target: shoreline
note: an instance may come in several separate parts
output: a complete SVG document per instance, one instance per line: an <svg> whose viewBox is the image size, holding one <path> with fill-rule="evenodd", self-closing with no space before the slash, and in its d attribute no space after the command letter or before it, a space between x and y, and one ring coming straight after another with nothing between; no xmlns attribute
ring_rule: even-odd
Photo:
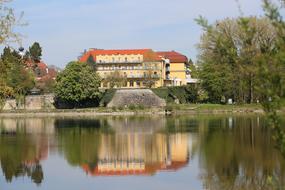
<svg viewBox="0 0 285 190"><path fill-rule="evenodd" d="M132 116L139 115L137 116L162 115L212 115L233 114L254 114L263 115L265 112L261 109L248 109L250 108L244 109L201 109L203 110L195 109L191 109L185 110L175 109L170 111L166 111L166 109L158 108L152 108L154 109L138 110L123 110L113 111L109 109L84 109L62 110L26 110L8 111L0 112L0 118L11 117L75 117L110 116ZM285 113L285 110L281 109L279 113Z"/></svg>

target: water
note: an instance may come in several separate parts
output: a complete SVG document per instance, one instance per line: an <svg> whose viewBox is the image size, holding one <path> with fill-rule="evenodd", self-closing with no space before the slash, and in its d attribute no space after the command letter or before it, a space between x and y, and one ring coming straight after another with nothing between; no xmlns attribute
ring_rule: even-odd
<svg viewBox="0 0 285 190"><path fill-rule="evenodd" d="M263 117L255 116L184 116L166 117L158 116L156 117L111 117L89 118L10 118L0 119L0 189L9 190L55 190L116 189L156 190L161 189L166 190L175 189L184 190L193 189L197 190L202 189L285 189L285 160L274 147L270 132Z"/></svg>

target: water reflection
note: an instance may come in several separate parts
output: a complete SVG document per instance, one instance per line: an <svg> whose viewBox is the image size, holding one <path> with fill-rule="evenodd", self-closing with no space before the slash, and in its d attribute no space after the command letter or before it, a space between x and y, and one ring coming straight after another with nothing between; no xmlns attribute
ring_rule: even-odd
<svg viewBox="0 0 285 190"><path fill-rule="evenodd" d="M268 189L285 186L285 165L284 158L273 148L274 143L271 138L270 130L266 129L264 119L256 116L211 117L207 116L198 117L183 116L179 117L114 117L86 119L58 119L52 118L36 119L32 118L22 119L0 119L0 159L2 172L7 182L11 183L19 177L24 176L29 178L36 184L41 184L46 177L43 162L54 155L64 158L70 167L80 168L82 172L90 176L115 176L146 175L159 175L163 172L179 173L182 168L188 168L193 164L192 159L197 158L199 162L199 171L196 171L197 183L202 183L205 189ZM272 176L273 186L268 182ZM186 170L185 176L193 171Z"/></svg>
<svg viewBox="0 0 285 190"><path fill-rule="evenodd" d="M90 122L87 129L81 120L56 120L56 128L60 142L63 146L62 151L70 164L81 166L86 173L93 176L112 175L151 175L160 170L176 170L188 164L188 144L189 134L180 134L182 133L168 135L160 132L165 126L166 118L114 118L107 120Z"/></svg>
<svg viewBox="0 0 285 190"><path fill-rule="evenodd" d="M1 126L0 130L1 134L0 139L0 152L1 168L7 182L12 182L13 178L16 178L22 176L27 176L31 178L35 184L39 184L42 182L44 177L42 167L40 163L41 160L47 159L49 146L48 139L48 134L52 133L53 127L53 122L49 122L48 120L36 119L5 119L1 121Z"/></svg>

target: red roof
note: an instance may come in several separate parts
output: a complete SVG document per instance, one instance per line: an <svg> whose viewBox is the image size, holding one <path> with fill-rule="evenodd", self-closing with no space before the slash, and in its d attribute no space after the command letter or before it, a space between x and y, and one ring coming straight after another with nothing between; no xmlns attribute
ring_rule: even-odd
<svg viewBox="0 0 285 190"><path fill-rule="evenodd" d="M151 175L157 172L158 171L176 171L186 166L187 166L189 160L187 159L186 161L182 161L178 162L179 161L174 161L168 166L162 163L158 163L146 164L144 169L140 170L124 169L126 170L117 170L99 171L98 166L97 164L95 167L91 167L87 164L82 164L81 166L84 171L89 175L94 176L117 176L136 175Z"/></svg>
<svg viewBox="0 0 285 190"><path fill-rule="evenodd" d="M47 65L43 62L39 62L38 64L37 62L37 67L42 70L43 70L47 68Z"/></svg>
<svg viewBox="0 0 285 190"><path fill-rule="evenodd" d="M170 63L186 63L188 62L188 58L184 55L174 51L159 51L161 52L156 52L158 55L166 59L169 59L170 61Z"/></svg>
<svg viewBox="0 0 285 190"><path fill-rule="evenodd" d="M96 49L92 49L85 53L79 60L81 62L86 62L91 54L91 57L92 55L95 62L96 60L96 56L101 55L136 55L153 56L153 59L157 61L161 60L157 54L151 49L134 49L116 50L110 50Z"/></svg>

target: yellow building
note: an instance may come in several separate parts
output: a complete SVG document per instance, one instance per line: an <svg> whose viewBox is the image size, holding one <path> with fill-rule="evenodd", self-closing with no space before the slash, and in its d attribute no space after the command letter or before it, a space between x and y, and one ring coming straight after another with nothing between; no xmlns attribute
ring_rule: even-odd
<svg viewBox="0 0 285 190"><path fill-rule="evenodd" d="M187 80L190 76L187 70L188 61L187 57L179 53L173 51L169 52L155 52L150 49L115 50L91 49L83 54L79 61L94 64L97 71L102 78L101 88L108 88L112 87L123 88L143 88L150 87L155 88L165 86L179 86L187 84Z"/></svg>

